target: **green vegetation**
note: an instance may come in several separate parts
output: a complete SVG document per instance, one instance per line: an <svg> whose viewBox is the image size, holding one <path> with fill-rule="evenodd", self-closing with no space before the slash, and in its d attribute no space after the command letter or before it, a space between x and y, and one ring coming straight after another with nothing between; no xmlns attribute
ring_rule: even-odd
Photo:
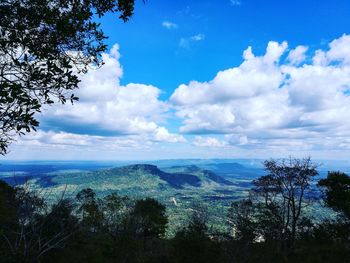
<svg viewBox="0 0 350 263"><path fill-rule="evenodd" d="M208 170L202 169L194 165L170 167L162 170L153 165L139 164L137 165L131 165L118 168L107 169L90 172L66 172L52 173L47 176L41 177L30 181L31 187L36 189L41 192L45 193L49 192L51 196L59 197L64 190L66 197L74 197L77 192L85 188L89 188L93 189L97 196L101 198L115 192L123 196L128 196L135 199L139 199L151 197L156 199L167 206L167 214L170 222L166 236L174 236L177 230L187 223L191 215L194 204L200 203L202 207L206 209L208 216L208 220L214 229L224 231L228 226L225 220L225 217L232 201L245 197L249 189L245 186L241 186L242 180L232 180L226 179Z"/></svg>
<svg viewBox="0 0 350 263"><path fill-rule="evenodd" d="M134 0L106 0L102 1L90 0L79 1L71 0L5 0L0 2L0 88L0 154L5 154L9 143L15 139L16 135L21 135L36 129L39 123L35 115L40 112L43 105L49 105L57 101L63 104L67 101L73 102L79 99L71 92L78 87L79 80L78 75L87 72L89 68L102 65L101 55L107 48L105 41L106 37L96 19L101 17L108 13L118 13L121 20L126 21L132 16L134 9Z"/></svg>
<svg viewBox="0 0 350 263"><path fill-rule="evenodd" d="M317 173L316 166L308 159L290 159L282 161L271 160L264 162L267 174L253 181L251 189L244 199L230 201L230 207L222 218L217 218L217 223L224 224L228 222L229 227L221 229L215 228L210 213L216 210L209 211L207 206L200 202L193 202L186 210L188 214L187 220L174 228L169 206L154 198L148 197L137 198L116 193L111 188L99 194L89 187L77 191L75 195L61 195L58 199L54 200L30 188L22 187L12 187L0 181L0 244L1 262L167 262L171 263L202 262L348 262L350 255L350 224L349 211L350 178L347 174L336 172L329 172L327 177L319 181L318 186L323 194L321 199L327 207L336 213L335 220L314 220L308 211L308 206L317 201L313 195L312 179ZM148 187L155 187L166 193L172 188L181 193L187 193L203 187L211 191L221 187L235 187L233 183L197 167L173 167L163 172L153 165L135 165L125 167L99 171L85 174L86 184L93 184L93 176L100 175L103 179L108 174L116 182L125 182L127 176L134 176L132 180L145 180L132 184L132 190L147 189L143 182L151 183ZM61 179L61 173L51 179L53 184ZM70 185L78 180L72 176ZM166 234L172 227L173 235ZM122 185L126 192L130 191L126 186Z"/></svg>

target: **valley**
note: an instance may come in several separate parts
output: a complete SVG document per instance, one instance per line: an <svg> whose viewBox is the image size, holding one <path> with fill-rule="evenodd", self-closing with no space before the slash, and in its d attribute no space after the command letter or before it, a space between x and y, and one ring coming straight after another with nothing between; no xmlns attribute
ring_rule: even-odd
<svg viewBox="0 0 350 263"><path fill-rule="evenodd" d="M228 209L233 201L244 198L251 187L251 181L265 174L260 161L237 160L209 160L192 159L188 160L165 160L132 164L128 162L66 162L6 163L0 165L0 173L1 179L13 185L27 185L31 188L54 200L61 197L63 193L66 198L74 198L79 191L85 188L92 188L99 198L114 193L123 196L128 196L133 199L139 199L150 197L157 199L166 206L169 219L169 235L185 225L193 211L201 213L206 217L210 226L216 231L225 231L227 227L227 221L226 217ZM320 171L321 176L325 174L326 168Z"/></svg>

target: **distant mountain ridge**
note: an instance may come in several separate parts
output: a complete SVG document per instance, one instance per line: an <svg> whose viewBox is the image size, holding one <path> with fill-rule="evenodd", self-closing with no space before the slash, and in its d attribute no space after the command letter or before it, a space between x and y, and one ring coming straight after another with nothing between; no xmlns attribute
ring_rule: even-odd
<svg viewBox="0 0 350 263"><path fill-rule="evenodd" d="M199 187L201 182L197 176L191 174L185 173L168 173L161 170L155 165L145 164L136 164L134 165L130 165L111 169L111 171L117 175L124 175L128 174L129 175L136 171L146 173L155 176L169 184L171 187L179 189L187 185L195 187Z"/></svg>
<svg viewBox="0 0 350 263"><path fill-rule="evenodd" d="M150 174L157 177L165 182L174 188L181 189L187 186L200 187L204 182L208 183L213 182L218 184L227 185L233 185L233 183L217 175L213 172L208 170L204 170L194 165L184 166L175 166L170 168L165 171L159 169L156 165L144 164L134 164L136 165L131 165L110 169L111 172L117 175L122 175L131 174L136 171Z"/></svg>
<svg viewBox="0 0 350 263"><path fill-rule="evenodd" d="M15 167L10 167L9 171L2 173L1 179L15 184L28 182L32 188L48 196L53 200L61 197L63 193L66 198L74 198L79 191L86 188L94 189L97 197L101 198L112 193L136 199L151 197L156 199L167 206L167 213L173 229L182 228L184 223L190 215L194 204L202 204L209 214L215 215L214 224L217 220L217 216L225 216L232 201L245 197L250 181L238 177L242 167L236 164L229 164L225 163L221 166L206 160L200 162L179 160L173 163L167 161L168 166L152 163L124 164L124 166L117 164L109 164L105 166L92 164L89 171L86 163L69 166L54 164L40 165L36 171L35 166L29 166L30 170L18 170L14 179L11 170ZM231 167L235 174L231 175L226 173ZM222 173L219 168L225 168Z"/></svg>
<svg viewBox="0 0 350 263"><path fill-rule="evenodd" d="M171 189L197 188L212 186L212 187L223 186L231 186L235 184L214 172L194 165L178 165L161 169L157 166L152 164L133 164L119 167L98 169L94 171L74 171L70 170L64 171L50 172L46 174L37 173L29 174L18 174L16 178L12 178L11 176L3 177L3 179L14 184L20 184L30 180L39 186L45 188L63 185L73 185L81 187L120 189L152 189L161 190L166 188Z"/></svg>
<svg viewBox="0 0 350 263"><path fill-rule="evenodd" d="M196 173L201 173L202 177L203 180L212 181L219 184L224 185L232 185L234 184L230 181L225 179L221 176L218 175L214 172L213 171L201 168L195 165L186 165L182 166L173 166L164 170L174 172L176 172L176 171L184 173L191 173L189 174Z"/></svg>

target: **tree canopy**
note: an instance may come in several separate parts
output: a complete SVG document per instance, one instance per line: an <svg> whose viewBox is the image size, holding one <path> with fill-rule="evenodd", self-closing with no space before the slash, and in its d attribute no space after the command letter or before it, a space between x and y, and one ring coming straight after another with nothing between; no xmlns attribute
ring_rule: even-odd
<svg viewBox="0 0 350 263"><path fill-rule="evenodd" d="M320 180L318 184L325 192L325 201L326 205L337 211L341 213L350 220L350 176L344 173L340 172L329 172L327 178Z"/></svg>
<svg viewBox="0 0 350 263"><path fill-rule="evenodd" d="M64 196L65 192L57 199L32 189L26 185L14 187L0 180L0 248L1 262L127 262L133 263L148 262L156 263L217 262L259 263L266 262L320 262L349 262L350 254L350 222L345 216L349 208L348 198L349 176L340 172L329 172L328 177L320 180L318 184L324 191L324 195L316 195L317 199L322 198L326 206L334 211L345 215L331 219L314 218L308 209L316 202L306 207L310 200L309 191L319 189L310 181L316 173L315 165L308 159L271 160L264 162L267 174L253 181L253 186L247 198L234 201L227 211L227 217L220 218L223 228L214 230L211 221L207 220L207 212L205 208L194 202L187 217L174 233L168 232L174 218L170 212L172 204L166 200L168 207L153 198L135 199L113 192L95 193L93 189L87 188L81 190L75 195ZM301 206L296 201L301 199Z"/></svg>
<svg viewBox="0 0 350 263"><path fill-rule="evenodd" d="M36 129L39 123L35 115L41 111L43 105L57 102L61 103L72 102L78 100L72 91L78 87L79 80L78 74L87 72L89 68L102 65L101 53L108 49L104 41L107 37L101 29L97 20L108 12L119 14L119 18L125 22L133 15L135 0L84 0L80 1L70 0L2 0L0 4L0 137L0 154L6 154L10 142L14 140L17 135L21 135Z"/></svg>

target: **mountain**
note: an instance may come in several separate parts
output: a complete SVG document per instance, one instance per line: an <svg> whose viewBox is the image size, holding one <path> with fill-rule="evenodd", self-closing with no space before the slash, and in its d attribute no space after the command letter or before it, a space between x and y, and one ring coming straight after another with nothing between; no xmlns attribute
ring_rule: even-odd
<svg viewBox="0 0 350 263"><path fill-rule="evenodd" d="M208 170L203 170L196 166L179 166L161 170L156 165L142 164L135 164L126 166L108 169L104 169L87 172L66 172L54 174L50 176L42 177L36 181L43 187L55 186L64 184L70 186L75 185L80 188L83 187L90 187L99 190L124 190L128 189L141 190L149 189L151 191L156 190L160 191L165 190L179 190L184 189L208 187L232 186L234 184L231 181L227 180Z"/></svg>
<svg viewBox="0 0 350 263"><path fill-rule="evenodd" d="M140 173L145 174L149 174L165 182L170 186L177 189L181 189L187 186L200 187L201 183L201 179L197 176L190 173L168 173L161 170L155 165L141 164L137 164L135 165L131 165L119 168L111 169L112 173L119 176L133 176Z"/></svg>
<svg viewBox="0 0 350 263"><path fill-rule="evenodd" d="M206 184L215 183L222 185L234 185L234 183L218 175L212 171L205 169L203 169L195 165L189 165L185 166L173 166L169 168L166 168L163 170L171 172L173 174L179 173L186 174L194 174L199 178L203 185L205 182Z"/></svg>
<svg viewBox="0 0 350 263"><path fill-rule="evenodd" d="M246 196L250 181L232 174L228 174L229 171L239 174L245 168L238 165L232 164L217 165L208 160L202 161L194 164L195 160L190 161L185 165L179 161L167 167L162 167L151 164L137 164L108 168L100 168L96 166L96 170L85 170L85 165L80 167L76 166L67 167L71 169L59 169L63 166L55 165L56 171L53 167L39 167L38 171L26 170L16 172L16 182L29 180L30 188L38 191L49 198L61 197L62 193L67 197L74 198L79 190L86 188L92 188L100 198L115 191L118 195L126 195L134 199L149 197L155 198L166 205L172 232L183 226L187 221L188 216L193 212L193 207L199 204L210 216L208 220L213 224L221 225L225 220L225 216L232 201ZM7 180L11 180L12 172L4 171L1 178ZM220 168L227 173L220 172Z"/></svg>
<svg viewBox="0 0 350 263"><path fill-rule="evenodd" d="M198 207L207 213L209 223L218 229L226 228L226 216L232 202L247 196L252 180L266 173L261 165L261 160L245 160L241 161L231 160L219 160L209 159L205 160L187 159L185 160L164 160L131 165L130 162L32 162L17 163L9 162L0 164L0 179L15 185L24 183L28 181L31 190L36 190L49 199L61 198L63 192L66 198L74 198L79 190L86 188L92 188L100 198L115 191L118 195L126 195L133 199L149 197L155 198L166 206L172 233L177 229L181 229L187 222L188 218L194 210L194 207ZM324 167L325 172L328 167Z"/></svg>

